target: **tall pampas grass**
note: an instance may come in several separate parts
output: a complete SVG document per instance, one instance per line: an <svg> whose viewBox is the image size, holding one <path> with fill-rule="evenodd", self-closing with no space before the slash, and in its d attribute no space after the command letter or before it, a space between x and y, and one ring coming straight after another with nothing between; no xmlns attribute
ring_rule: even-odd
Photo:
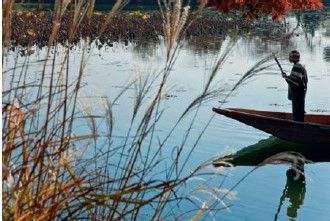
<svg viewBox="0 0 330 221"><path fill-rule="evenodd" d="M114 99L102 98L103 113L97 116L79 98L89 56L88 51L92 46L89 37L82 42L81 57L76 67L70 66L70 48L83 19L91 20L95 1L77 0L69 22L69 29L64 50L60 51L57 42L62 25L62 19L72 1L66 0L56 0L54 7L54 14L44 59L39 62L41 69L38 81L32 85L25 81L32 72L28 57L18 66L18 53L12 70L3 70L3 74L13 74L4 94L3 124L3 217L7 220L52 220L56 219L71 220L77 219L100 220L140 220L147 210L150 221L169 217L174 219L185 218L185 214L178 214L176 210L182 202L188 202L194 205L187 216L196 221L215 208L227 209L231 207L223 200L236 198L233 189L226 189L222 187L198 186L186 195L181 195L186 184L194 178L203 179L203 172L212 162L205 162L186 175L185 170L192 154L206 130L210 121L206 123L199 135L193 138L193 144L188 144L200 108L203 103L215 97L220 90L212 88L215 78L235 43L236 39L230 41L220 55L213 68L200 95L194 99L177 120L173 120L173 126L162 139L156 134L158 123L163 116L164 110L162 106L168 78L176 61L185 31L188 26L189 6L183 6L182 1L176 0L172 6L169 0L159 0L166 45L166 62L160 71L130 81ZM120 144L114 142L114 133L116 122L114 111L115 105L132 86L135 90L135 98L127 128ZM165 162L162 150L173 147L168 142L180 123L193 111L193 115L180 142L172 150L172 158ZM97 33L97 38L102 38L118 11L128 3L123 0L117 0L113 7L105 17L103 25ZM11 1L4 1L4 19L3 28L8 31L10 26ZM83 122L88 130L82 134L78 134L75 129L75 122ZM5 34L4 46L8 46L9 36ZM200 200L199 194L207 194L207 200ZM30 92L28 99L25 92ZM72 71L78 74L71 75Z"/></svg>
<svg viewBox="0 0 330 221"><path fill-rule="evenodd" d="M169 60L171 56L175 53L175 49L178 43L182 37L186 27L187 23L187 18L188 20L190 6L183 7L181 0L175 0L174 3L170 0L158 0L159 5L163 22L163 32L165 36L166 48L166 52L167 60Z"/></svg>
<svg viewBox="0 0 330 221"><path fill-rule="evenodd" d="M2 122L2 146L3 174L2 178L3 188L2 198L3 218L7 220L44 220L85 218L90 217L90 208L100 196L92 194L101 185L95 182L96 172L90 171L87 166L82 170L76 167L83 150L83 146L78 150L74 145L82 141L95 140L96 126L96 119L87 109L85 112L87 123L90 127L90 132L82 135L76 135L72 124L78 119L77 112L78 96L87 60L87 50L90 44L86 41L82 51L77 77L69 77L69 63L70 53L69 49L76 31L85 17L94 8L94 1L79 0L75 6L67 38L67 50L58 51L57 41L61 26L62 19L71 1L67 0L55 0L52 22L52 27L45 52L45 58L37 62L41 69L38 73L38 82L31 84L26 80L34 74L28 54L22 64L18 65L19 54L15 57L14 67L7 70L3 63L3 76L9 75L10 79L4 86L6 91L3 95ZM14 1L4 1L3 6L4 13L3 30L3 49L9 48L11 6ZM3 54L5 59L8 54Z"/></svg>

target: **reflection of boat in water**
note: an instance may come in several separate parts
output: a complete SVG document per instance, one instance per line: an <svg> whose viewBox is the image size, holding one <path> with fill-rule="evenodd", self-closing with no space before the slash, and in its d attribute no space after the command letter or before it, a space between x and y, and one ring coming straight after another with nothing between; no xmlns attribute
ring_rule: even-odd
<svg viewBox="0 0 330 221"><path fill-rule="evenodd" d="M275 137L270 137L270 138L262 140L255 144L244 148L233 154L222 157L214 161L214 166L222 166L223 162L227 162L235 166L256 166L263 162L266 159L276 154L283 152L289 151L293 151L299 153L309 160L313 162L330 162L330 150L329 145L325 144L325 145L318 144L318 145L296 143L279 139Z"/></svg>
<svg viewBox="0 0 330 221"><path fill-rule="evenodd" d="M222 157L213 161L213 166L226 166L230 165L239 166L256 166L263 165L263 163L273 156L285 152L296 152L304 156L307 160L296 165L301 173L304 169L304 163L313 162L313 163L320 162L330 162L330 150L329 145L318 145L304 144L287 141L274 137L270 137L267 139L261 140L257 143L244 148L233 154ZM295 220L298 216L298 211L303 204L306 191L305 176L299 173L297 177L297 168L295 169L288 169L286 173L287 178L285 186L283 190L282 195L273 220L282 220L279 216L282 207L287 205L286 214L289 220ZM283 202L287 201L287 203Z"/></svg>
<svg viewBox="0 0 330 221"><path fill-rule="evenodd" d="M293 121L291 113L276 112L265 111L261 111L245 109L238 109L234 108L224 109L213 108L213 111L220 114L230 118L234 119L251 126L271 134L281 139L293 141L302 143L315 144L330 144L330 115L323 115L305 114L305 122L301 122Z"/></svg>

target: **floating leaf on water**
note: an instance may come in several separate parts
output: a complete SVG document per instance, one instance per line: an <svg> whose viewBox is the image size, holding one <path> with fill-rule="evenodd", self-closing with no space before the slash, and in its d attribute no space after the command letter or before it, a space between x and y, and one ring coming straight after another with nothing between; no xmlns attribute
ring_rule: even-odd
<svg viewBox="0 0 330 221"><path fill-rule="evenodd" d="M33 29L28 29L27 31L27 35L33 37L35 36L35 31L34 33Z"/></svg>
<svg viewBox="0 0 330 221"><path fill-rule="evenodd" d="M26 17L30 17L34 14L33 13L29 11L28 13L27 11L26 15L25 13Z"/></svg>
<svg viewBox="0 0 330 221"><path fill-rule="evenodd" d="M150 17L151 16L146 14L142 16L142 19L146 20L150 18Z"/></svg>
<svg viewBox="0 0 330 221"><path fill-rule="evenodd" d="M99 16L103 15L102 14L101 12L94 12L94 15Z"/></svg>

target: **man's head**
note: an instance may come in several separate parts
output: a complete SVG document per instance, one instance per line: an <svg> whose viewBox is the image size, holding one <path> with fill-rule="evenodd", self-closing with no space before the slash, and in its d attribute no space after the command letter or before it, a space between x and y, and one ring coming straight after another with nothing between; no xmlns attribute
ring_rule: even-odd
<svg viewBox="0 0 330 221"><path fill-rule="evenodd" d="M289 62L292 63L296 63L300 61L300 53L296 50L294 50L290 52L289 55Z"/></svg>

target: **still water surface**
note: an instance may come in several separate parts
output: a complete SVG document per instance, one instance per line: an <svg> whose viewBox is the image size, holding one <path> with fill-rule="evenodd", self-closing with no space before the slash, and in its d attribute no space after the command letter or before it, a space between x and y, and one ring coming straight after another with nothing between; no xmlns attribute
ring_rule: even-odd
<svg viewBox="0 0 330 221"><path fill-rule="evenodd" d="M330 212L330 180L330 163L314 163L306 166L306 180L290 185L290 177L285 176L288 166L271 165L263 167L253 173L240 185L236 189L239 199L232 202L231 213L224 211L216 214L216 220L328 220ZM256 38L240 38L232 50L229 57L217 75L215 88L230 88L239 80L242 75L258 61L273 52L280 52L283 65L288 73L291 68L286 55L290 50L297 49L301 52L301 61L306 67L309 77L308 93L306 99L306 109L308 113L330 114L330 64L327 55L330 42L328 35L329 30L325 27L317 30L313 36L302 34L297 35L293 38L280 41L269 41ZM101 95L113 96L118 93L123 85L136 74L147 74L163 66L165 50L163 44L148 45L130 44L126 45L117 44L112 48L103 48L92 56L87 71L88 89ZM215 39L200 39L201 45L192 45L187 42L182 49L170 77L166 92L167 99L165 107L166 111L160 123L159 135L171 127L180 114L194 98L201 92L214 63L218 57L219 51L225 47L229 40ZM197 135L212 116L211 107L216 106L249 108L253 109L291 112L291 106L287 98L287 86L285 81L281 78L275 63L273 67L259 75L252 77L235 91L224 104L220 104L221 97L214 99L200 109L193 133ZM269 138L268 134L222 116L216 116L213 120L193 154L186 171L203 161L229 150L237 150L258 142L259 140ZM133 103L134 89L131 94L119 101L114 112L119 113L116 117L120 123L123 130L128 124L129 108ZM253 167L236 167L231 173L230 178L226 180L224 186L231 187ZM183 138L179 132L173 139L173 146Z"/></svg>
<svg viewBox="0 0 330 221"><path fill-rule="evenodd" d="M291 66L286 59L289 51L296 49L301 52L301 61L306 67L309 78L308 90L306 100L306 109L308 113L330 114L330 62L329 58L330 38L330 29L327 25L330 21L324 21L323 25L318 26L313 33L307 33L301 30L294 37L281 39L276 41L258 37L246 36L239 37L224 65L219 70L212 88L224 90L208 102L203 104L199 110L188 144L192 144L205 126L209 119L213 117L211 107L236 107L262 110L291 112L291 105L287 98L287 84L281 77L280 73L274 61L266 63L272 66L257 75L253 76L239 86L225 102L221 102L228 92L249 68L253 66L260 60L273 52L279 52L280 61L289 74ZM330 162L310 164L305 166L306 178L293 184L291 178L286 173L289 167L285 165L270 165L259 168L251 174L235 189L238 199L229 202L230 212L222 211L208 217L204 220L214 218L218 220L249 220L253 221L274 220L329 220L330 208ZM86 68L82 91L80 99L84 101L84 105L89 105L95 113L102 112L101 101L105 96L112 100L116 97L127 83L135 78L158 72L164 65L165 46L161 43L116 43L111 47L104 46L100 49L93 48L88 52L90 56ZM179 56L171 73L165 92L164 113L158 124L156 132L162 139L192 100L202 92L206 80L219 56L219 52L223 51L231 39L227 38L201 38L194 45L187 40L180 51ZM205 160L252 145L263 139L267 139L270 135L263 132L222 116L215 116L211 122L185 168L187 173ZM129 123L136 94L133 85L122 98L118 100L113 109L116 126L114 130L115 142L121 143L121 137L125 136ZM230 188L254 167L239 166L228 172L229 176L222 186ZM180 143L191 117L187 117L182 126L170 139L169 146L174 146ZM72 52L70 62L74 65L79 64L81 52L78 45ZM169 150L164 150L164 156L169 157L173 153ZM34 55L37 60L39 55Z"/></svg>

